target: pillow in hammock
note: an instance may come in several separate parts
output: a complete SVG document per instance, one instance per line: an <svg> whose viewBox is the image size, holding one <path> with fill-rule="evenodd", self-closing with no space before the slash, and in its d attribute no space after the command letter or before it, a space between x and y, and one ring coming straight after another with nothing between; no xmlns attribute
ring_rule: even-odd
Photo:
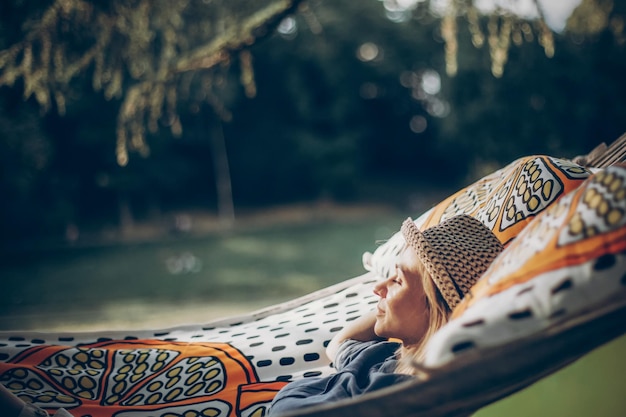
<svg viewBox="0 0 626 417"><path fill-rule="evenodd" d="M435 334L428 344L425 362L426 366L441 366L466 351L502 345L540 332L553 324L562 322L596 306L606 305L615 300L626 300L626 165L608 167L600 171L575 190L569 193L531 221L515 240L504 250L453 312L453 319Z"/></svg>
<svg viewBox="0 0 626 417"><path fill-rule="evenodd" d="M415 222L419 228L426 228L439 223L455 215L468 214L482 221L506 245L523 230L526 225L538 214L563 195L576 188L592 174L589 170L568 160L545 156L528 156L517 160L477 181L447 198L428 211L417 218ZM386 242L375 250L373 254L366 252L363 256L364 267L382 277L388 277L395 266L395 259L405 243L401 233L397 232Z"/></svg>

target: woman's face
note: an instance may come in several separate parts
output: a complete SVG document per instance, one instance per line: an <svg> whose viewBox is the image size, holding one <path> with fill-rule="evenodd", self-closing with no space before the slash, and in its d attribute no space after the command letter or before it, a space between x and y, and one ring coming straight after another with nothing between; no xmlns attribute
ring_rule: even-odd
<svg viewBox="0 0 626 417"><path fill-rule="evenodd" d="M405 347L418 343L427 329L429 319L426 298L422 283L422 278L418 269L420 262L414 250L408 246L397 258L396 271L392 276L376 285L373 292L380 297L377 307L376 323L374 329L376 334L381 337L401 339Z"/></svg>

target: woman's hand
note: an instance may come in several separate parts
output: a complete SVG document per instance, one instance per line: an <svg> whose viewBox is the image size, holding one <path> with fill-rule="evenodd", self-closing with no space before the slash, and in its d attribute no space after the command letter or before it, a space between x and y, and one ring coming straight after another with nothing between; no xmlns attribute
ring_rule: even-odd
<svg viewBox="0 0 626 417"><path fill-rule="evenodd" d="M346 340L351 339L360 341L381 340L381 338L374 333L374 328L376 321L376 310L374 310L365 314L359 318L351 322L334 336L329 343L326 349L326 354L331 361L334 362L337 353L341 344Z"/></svg>

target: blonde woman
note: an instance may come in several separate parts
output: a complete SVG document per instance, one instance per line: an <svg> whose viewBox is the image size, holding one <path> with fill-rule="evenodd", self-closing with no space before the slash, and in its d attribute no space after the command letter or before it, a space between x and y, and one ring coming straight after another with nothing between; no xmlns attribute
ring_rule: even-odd
<svg viewBox="0 0 626 417"><path fill-rule="evenodd" d="M328 346L326 352L338 372L327 377L298 380L287 385L275 397L269 412L273 416L306 407L361 395L413 377L415 370L411 363L422 360L425 345L431 336L447 322L452 310L459 302L502 250L502 245L492 232L479 221L466 215L454 217L421 232L410 218L404 222L401 230L406 242L405 248L397 258L395 274L375 285L374 292L379 298L376 310L359 318L334 336ZM397 339L401 342L387 341L391 338Z"/></svg>

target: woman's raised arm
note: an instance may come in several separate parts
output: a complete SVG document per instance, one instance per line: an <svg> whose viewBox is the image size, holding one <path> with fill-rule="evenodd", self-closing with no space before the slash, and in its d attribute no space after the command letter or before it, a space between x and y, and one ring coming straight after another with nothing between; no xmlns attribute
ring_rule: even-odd
<svg viewBox="0 0 626 417"><path fill-rule="evenodd" d="M376 322L376 311L375 310L365 314L359 318L351 322L334 336L329 343L326 349L326 354L333 363L340 345L346 340L351 339L361 341L380 340L381 338L376 335L374 331L374 326Z"/></svg>

